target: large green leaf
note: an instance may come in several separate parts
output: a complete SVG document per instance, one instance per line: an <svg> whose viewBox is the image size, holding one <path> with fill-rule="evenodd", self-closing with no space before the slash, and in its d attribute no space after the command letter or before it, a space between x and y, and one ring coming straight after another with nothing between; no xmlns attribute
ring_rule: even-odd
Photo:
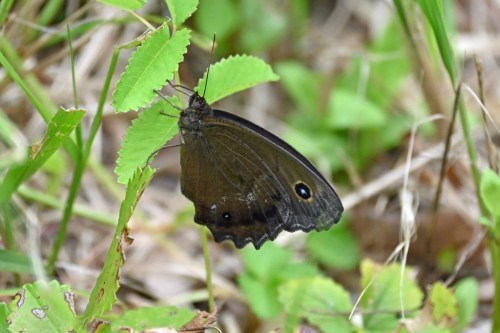
<svg viewBox="0 0 500 333"><path fill-rule="evenodd" d="M149 166L142 170L138 169L132 178L128 182L125 198L121 204L119 218L112 242L108 251L103 268L90 295L89 302L83 316L83 324L86 325L106 311L110 310L112 306L116 301L116 293L119 287L118 281L119 271L125 261L124 252L124 247L132 242L128 235L127 223L131 217L137 203L147 185L154 175L154 171Z"/></svg>
<svg viewBox="0 0 500 333"><path fill-rule="evenodd" d="M111 332L121 332L120 329L127 331L135 330L143 332L151 329L166 328L179 329L190 321L196 317L196 312L186 309L181 309L171 306L159 307L143 307L133 310L127 312L112 322L111 327Z"/></svg>
<svg viewBox="0 0 500 333"><path fill-rule="evenodd" d="M291 326L296 326L300 318L305 318L312 324L320 328L322 332L353 332L353 327L347 317L353 306L348 292L339 285L327 278L321 277L312 277L314 278L292 280L283 285L279 289L279 299L289 317L288 322L287 329L291 329L296 328Z"/></svg>
<svg viewBox="0 0 500 333"><path fill-rule="evenodd" d="M163 147L178 131L177 118L178 110L176 109L166 101L162 99L145 110L133 121L124 138L115 170L119 183L125 184L139 167L144 167L153 154Z"/></svg>
<svg viewBox="0 0 500 333"><path fill-rule="evenodd" d="M164 25L145 39L142 44L133 55L129 63L117 84L113 96L113 106L117 112L125 112L131 110L136 110L150 102L156 95L155 90L159 90L167 81L173 78L174 73L177 69L185 54L189 43L190 33L189 29L182 29L177 31L169 38L168 25Z"/></svg>
<svg viewBox="0 0 500 333"><path fill-rule="evenodd" d="M272 70L272 68L262 60L253 56L243 55L237 55L224 59L210 67L209 72L208 84L206 83L207 77L207 72L199 82L195 90L205 97L208 103L212 103L232 94L254 86L260 83L279 80L279 78Z"/></svg>
<svg viewBox="0 0 500 333"><path fill-rule="evenodd" d="M9 332L43 333L64 332L73 332L75 329L75 321L76 319L74 307L73 293L68 286L60 285L58 281L52 281L49 283L42 281L38 281L33 284L24 285L21 291L16 294L16 297L9 306L12 313L8 316L10 321Z"/></svg>
<svg viewBox="0 0 500 333"><path fill-rule="evenodd" d="M173 22L177 26L181 25L184 21L192 15L196 9L198 5L198 0L166 0Z"/></svg>

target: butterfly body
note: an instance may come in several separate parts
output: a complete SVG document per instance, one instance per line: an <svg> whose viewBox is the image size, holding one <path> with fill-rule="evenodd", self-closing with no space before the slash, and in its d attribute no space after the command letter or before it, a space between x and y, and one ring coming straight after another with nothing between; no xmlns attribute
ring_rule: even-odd
<svg viewBox="0 0 500 333"><path fill-rule="evenodd" d="M266 240L274 240L282 230L297 231L326 230L340 219L343 209L340 199L333 188L308 160L288 144L269 132L252 123L225 111L212 109L202 96L194 93L190 98L188 107L181 112L179 123L183 143L181 147L181 189L184 195L195 204L195 221L208 227L218 243L229 238L240 248L251 242L258 250Z"/></svg>

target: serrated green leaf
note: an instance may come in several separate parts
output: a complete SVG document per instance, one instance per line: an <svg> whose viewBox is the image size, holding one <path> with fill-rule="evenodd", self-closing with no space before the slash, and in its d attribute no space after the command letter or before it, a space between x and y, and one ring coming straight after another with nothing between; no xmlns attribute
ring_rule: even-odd
<svg viewBox="0 0 500 333"><path fill-rule="evenodd" d="M266 243L259 251L252 248L246 248L242 250L242 253L246 268L246 271L238 277L238 282L243 292L246 296L253 311L261 318L271 318L281 313L282 307L278 300L278 287L283 283L292 279L311 277L320 275L320 271L315 266L305 263L296 263L290 262L293 254L289 249L281 248L272 243Z"/></svg>
<svg viewBox="0 0 500 333"><path fill-rule="evenodd" d="M176 26L179 26L184 23L184 21L192 15L196 9L198 5L198 0L166 0L167 5L169 9L173 21Z"/></svg>
<svg viewBox="0 0 500 333"><path fill-rule="evenodd" d="M143 111L128 129L119 152L115 173L118 177L118 182L123 184L127 182L134 173L138 167L144 167L151 156L165 145L178 131L178 121L175 117L179 112L166 101L162 99L150 107ZM174 116L172 117L162 114L162 112Z"/></svg>
<svg viewBox="0 0 500 333"><path fill-rule="evenodd" d="M168 26L164 25L144 40L142 44L132 56L125 70L117 84L113 96L113 106L117 112L125 112L131 110L136 110L150 102L156 95L155 90L159 89L169 80L173 78L174 73L178 68L179 63L181 62L189 44L190 32L187 28L176 31L169 39L169 33Z"/></svg>
<svg viewBox="0 0 500 333"><path fill-rule="evenodd" d="M500 222L500 204L499 206L500 198L500 176L493 171L488 169L489 170L485 170L482 176L480 187L481 196L485 205L493 216Z"/></svg>
<svg viewBox="0 0 500 333"><path fill-rule="evenodd" d="M142 170L138 169L128 183L125 198L121 204L118 222L111 245L107 254L103 268L90 295L88 304L83 316L83 325L86 325L106 311L110 310L112 306L116 301L116 293L119 287L118 281L119 271L124 262L124 246L130 243L131 239L128 236L127 222L130 220L136 205L144 190L154 175L154 170L148 166Z"/></svg>
<svg viewBox="0 0 500 333"><path fill-rule="evenodd" d="M438 282L433 285L430 295L430 301L432 305L432 312L433 320L438 323L444 321L444 320L448 321L449 320L453 321L456 317L457 313L457 301L451 290L449 289L440 282Z"/></svg>
<svg viewBox="0 0 500 333"><path fill-rule="evenodd" d="M312 257L316 259L321 263L325 265L339 269L346 270L354 269L359 264L360 256L360 252L359 245L354 235L348 228L346 223L339 223L338 225L324 232L314 232L309 234L307 240L307 247Z"/></svg>
<svg viewBox="0 0 500 333"><path fill-rule="evenodd" d="M11 250L0 249L0 270L4 272L28 273L32 273L32 268L30 258L26 256L15 251Z"/></svg>
<svg viewBox="0 0 500 333"><path fill-rule="evenodd" d="M387 117L384 111L374 104L367 100L363 97L348 90L343 90L337 89L332 92L328 106L328 113L327 122L331 128L340 129L362 129L380 127L387 122Z"/></svg>
<svg viewBox="0 0 500 333"><path fill-rule="evenodd" d="M83 118L85 111L81 110L66 110L61 108L53 117L48 124L48 129L41 142L30 147L27 158L24 162L11 167L0 185L0 203L5 202L9 199L11 195L18 187L22 183L38 171L51 155L55 153L73 131Z"/></svg>
<svg viewBox="0 0 500 333"><path fill-rule="evenodd" d="M143 307L128 311L124 314L112 322L111 327L111 332L119 332L121 328L126 329L128 331L132 330L143 331L148 331L149 329L170 328L177 330L189 322L196 317L197 313L186 309L180 309L174 306L166 306L164 307L158 306L156 307Z"/></svg>
<svg viewBox="0 0 500 333"><path fill-rule="evenodd" d="M106 4L123 9L128 10L136 10L142 7L146 2L146 0L97 0L100 2Z"/></svg>
<svg viewBox="0 0 500 333"><path fill-rule="evenodd" d="M353 306L350 299L349 293L339 285L329 279L321 277L315 277L313 278L292 280L282 285L279 289L279 299L292 322L296 323L298 318L305 318L312 324L318 327L323 332L352 332L353 328L348 318L348 316Z"/></svg>
<svg viewBox="0 0 500 333"><path fill-rule="evenodd" d="M52 281L48 283L42 281L38 281L33 284L24 285L21 291L16 294L16 297L9 306L12 312L9 316L10 325L8 329L12 332L24 332L28 333L33 332L39 333L68 332L74 331L76 318L75 315L73 293L67 285L60 285L58 281Z"/></svg>
<svg viewBox="0 0 500 333"><path fill-rule="evenodd" d="M424 294L418 287L417 282L409 278L411 269L406 266L402 284L401 282L401 266L398 264L392 264L384 267L377 264L370 260L364 260L361 264L362 286L363 289L367 287L371 280L374 280L361 299L361 304L364 310L371 312L393 312L393 314L386 314L382 317L381 314L367 315L363 318L366 329L381 330L392 330L398 325L398 316L401 310L401 297L405 310L414 310L421 307Z"/></svg>
<svg viewBox="0 0 500 333"><path fill-rule="evenodd" d="M272 70L272 68L262 60L253 56L243 55L237 55L224 59L210 67L209 72L209 83L205 85L207 72L199 82L195 90L203 94L208 103L210 104L236 92L249 88L261 83L278 80L279 78Z"/></svg>
<svg viewBox="0 0 500 333"><path fill-rule="evenodd" d="M455 296L457 300L458 307L457 322L457 327L462 328L467 327L474 317L478 307L479 303L479 286L477 280L474 278L466 278L459 281L455 286Z"/></svg>

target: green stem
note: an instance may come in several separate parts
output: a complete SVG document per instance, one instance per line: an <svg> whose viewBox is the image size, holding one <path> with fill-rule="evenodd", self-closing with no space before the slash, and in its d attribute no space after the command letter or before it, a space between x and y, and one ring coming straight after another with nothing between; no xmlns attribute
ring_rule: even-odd
<svg viewBox="0 0 500 333"><path fill-rule="evenodd" d="M491 331L496 333L500 332L500 249L499 245L498 238L494 237L496 238L490 239L489 247L492 258L492 267L493 275L495 283L495 289L493 297L492 325Z"/></svg>
<svg viewBox="0 0 500 333"><path fill-rule="evenodd" d="M75 169L69 193L64 210L62 221L55 240L54 247L48 262L48 271L52 274L54 271L56 262L61 248L65 240L69 221L72 215L74 203L79 191L83 175L90 157L92 145L101 123L103 110L107 94L108 94L111 83L112 74L116 66L119 54L119 48L114 53L109 67L106 79L101 95L97 111L92 123L90 132L83 151L81 151L76 160Z"/></svg>
<svg viewBox="0 0 500 333"><path fill-rule="evenodd" d="M73 176L65 206L62 219L60 224L59 229L56 235L52 252L48 260L48 264L47 269L49 274L53 274L55 270L55 264L57 260L59 253L66 238L69 221L72 215L73 210L73 206L79 191L83 174L85 170L85 161L80 153L76 161L75 168Z"/></svg>
<svg viewBox="0 0 500 333"><path fill-rule="evenodd" d="M211 265L208 247L208 228L203 227L201 232L202 246L203 254L205 263L206 277L206 283L208 294L209 312L212 313L215 311L215 300L213 287L212 276Z"/></svg>

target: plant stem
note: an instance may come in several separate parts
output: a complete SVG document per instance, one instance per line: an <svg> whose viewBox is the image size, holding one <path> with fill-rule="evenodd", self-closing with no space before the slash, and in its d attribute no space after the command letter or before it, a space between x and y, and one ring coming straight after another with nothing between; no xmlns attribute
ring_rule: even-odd
<svg viewBox="0 0 500 333"><path fill-rule="evenodd" d="M490 240L489 247L492 259L492 267L493 275L495 283L495 289L493 297L492 323L492 327L491 331L496 333L500 332L500 249L499 245L498 240L494 235Z"/></svg>
<svg viewBox="0 0 500 333"><path fill-rule="evenodd" d="M206 227L203 227L201 232L202 244L202 248L204 257L206 274L206 283L208 294L209 312L212 313L215 311L215 301L213 287L211 268L210 258L208 248L208 232Z"/></svg>

